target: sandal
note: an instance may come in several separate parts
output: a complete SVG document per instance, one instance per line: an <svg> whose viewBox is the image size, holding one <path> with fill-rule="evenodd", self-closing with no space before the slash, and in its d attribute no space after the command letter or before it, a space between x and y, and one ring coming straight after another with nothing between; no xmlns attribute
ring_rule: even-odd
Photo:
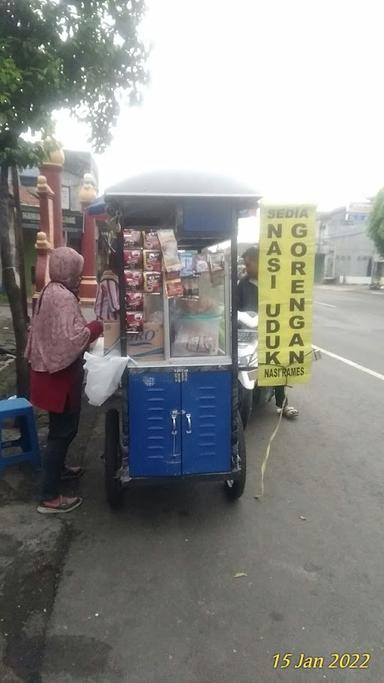
<svg viewBox="0 0 384 683"><path fill-rule="evenodd" d="M84 474L86 470L80 467L65 467L62 472L61 479L63 481L73 480L81 478Z"/></svg>
<svg viewBox="0 0 384 683"><path fill-rule="evenodd" d="M279 414L283 413L283 417L290 419L296 418L299 414L299 412L295 407L286 405L284 408L278 407L277 409L277 413Z"/></svg>
<svg viewBox="0 0 384 683"><path fill-rule="evenodd" d="M53 501L43 501L37 506L37 511L42 514L57 514L70 512L76 509L82 504L83 500L81 497L70 498L62 496L59 496L57 500L59 502L55 505Z"/></svg>

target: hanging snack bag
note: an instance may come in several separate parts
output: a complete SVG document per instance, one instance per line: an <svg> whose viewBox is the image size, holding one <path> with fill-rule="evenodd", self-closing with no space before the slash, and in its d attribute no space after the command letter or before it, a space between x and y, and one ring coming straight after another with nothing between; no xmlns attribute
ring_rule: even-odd
<svg viewBox="0 0 384 683"><path fill-rule="evenodd" d="M125 270L124 273L126 288L129 291L137 292L138 291L142 291L144 282L143 278L143 274L141 270Z"/></svg>
<svg viewBox="0 0 384 683"><path fill-rule="evenodd" d="M148 294L161 294L162 290L162 272L144 272L144 292Z"/></svg>
<svg viewBox="0 0 384 683"><path fill-rule="evenodd" d="M128 311L142 311L144 302L144 296L142 292L126 292L126 307Z"/></svg>
<svg viewBox="0 0 384 683"><path fill-rule="evenodd" d="M194 259L194 270L199 274L203 273L208 272L209 268L209 266L207 262L207 257L203 254L197 254Z"/></svg>
<svg viewBox="0 0 384 683"><path fill-rule="evenodd" d="M178 254L177 242L173 230L170 229L158 230L158 236L161 246L164 263L164 267L166 272L180 271L182 266Z"/></svg>
<svg viewBox="0 0 384 683"><path fill-rule="evenodd" d="M144 250L143 255L144 266L144 270L150 272L161 272L162 268L162 262L161 251L148 250Z"/></svg>
<svg viewBox="0 0 384 683"><path fill-rule="evenodd" d="M124 241L124 249L130 249L137 248L142 246L142 233L140 230L130 229L124 229L123 235Z"/></svg>
<svg viewBox="0 0 384 683"><path fill-rule="evenodd" d="M153 230L150 230L143 233L144 247L144 249L149 250L159 250L160 248L160 242L158 236L157 231Z"/></svg>
<svg viewBox="0 0 384 683"><path fill-rule="evenodd" d="M195 274L194 267L194 253L185 251L181 253L179 257L181 262L182 266L180 273L181 278L185 278L191 277Z"/></svg>
<svg viewBox="0 0 384 683"><path fill-rule="evenodd" d="M223 252L218 252L209 255L209 268L211 283L213 286L217 286L223 284L224 280L225 257Z"/></svg>
<svg viewBox="0 0 384 683"><path fill-rule="evenodd" d="M168 281L167 284L167 294L168 298L172 298L181 297L183 296L183 287L180 279L176 279L178 280Z"/></svg>
<svg viewBox="0 0 384 683"><path fill-rule="evenodd" d="M127 333L135 333L142 332L144 324L144 314L141 312L126 312Z"/></svg>
<svg viewBox="0 0 384 683"><path fill-rule="evenodd" d="M182 277L183 294L183 298L198 300L199 298L199 276L194 276L186 277Z"/></svg>
<svg viewBox="0 0 384 683"><path fill-rule="evenodd" d="M168 298L182 297L184 293L182 282L178 272L171 273L166 273L166 291Z"/></svg>
<svg viewBox="0 0 384 683"><path fill-rule="evenodd" d="M141 249L124 249L124 263L126 268L133 270L137 269L141 269L143 264L143 254Z"/></svg>

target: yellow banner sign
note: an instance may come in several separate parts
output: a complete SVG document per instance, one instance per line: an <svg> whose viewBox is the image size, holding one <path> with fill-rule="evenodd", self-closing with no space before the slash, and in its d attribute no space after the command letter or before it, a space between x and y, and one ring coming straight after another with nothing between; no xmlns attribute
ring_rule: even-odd
<svg viewBox="0 0 384 683"><path fill-rule="evenodd" d="M310 376L312 359L312 319L315 242L315 207L308 205L273 205L261 203L261 212L259 259L258 290L259 306L258 383L262 386L272 386L307 382Z"/></svg>

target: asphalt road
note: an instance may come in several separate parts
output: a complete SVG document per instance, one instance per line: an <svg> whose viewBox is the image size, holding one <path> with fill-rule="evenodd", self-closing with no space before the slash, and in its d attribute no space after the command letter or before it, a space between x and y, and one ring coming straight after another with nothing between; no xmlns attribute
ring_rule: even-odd
<svg viewBox="0 0 384 683"><path fill-rule="evenodd" d="M170 488L145 489L128 493L124 510L114 515L105 506L100 458L102 446L101 419L85 447L85 461L90 471L81 486L87 502L70 518L75 527L48 629L42 683L261 683L313 681L380 683L384 678L383 613L384 587L383 539L384 480L383 449L383 380L324 354L322 360L314 364L311 384L292 390L290 399L301 411L297 423L283 422L274 443L265 482L265 496L261 501L254 498L259 466L277 417L269 404L252 421L247 433L249 476L245 496L236 504L228 504L218 483ZM319 346L378 373L383 373L384 295L365 291L319 288L316 293L314 342ZM332 653L369 653L370 660L366 669L328 669ZM292 668L302 654L322 658L312 670ZM292 665L284 670L272 668L274 654L292 653ZM367 658L354 658L351 662L363 666Z"/></svg>

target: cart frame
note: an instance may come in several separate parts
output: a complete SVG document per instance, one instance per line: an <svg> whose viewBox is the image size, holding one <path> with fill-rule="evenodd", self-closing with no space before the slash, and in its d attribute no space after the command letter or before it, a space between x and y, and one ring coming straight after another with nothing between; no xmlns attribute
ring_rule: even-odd
<svg viewBox="0 0 384 683"><path fill-rule="evenodd" d="M106 414L105 447L104 451L106 492L109 504L114 508L121 503L123 490L128 486L162 484L191 481L223 481L229 498L235 500L243 494L246 477L246 452L243 428L238 412L237 311L237 228L239 215L244 211L255 210L260 195L237 183L211 176L208 183L205 175L194 175L193 179L183 176L186 186L172 192L173 178L164 178L164 174L155 174L142 178L134 178L106 192L105 200L108 213L124 218L125 225L150 225L152 219L158 228L159 221L175 227L176 232L180 233L186 202L209 208L210 214L213 218L216 210L230 217L224 234L202 231L195 236L181 238L179 247L184 248L202 248L226 241L230 241L229 288L225 287L226 333L226 355L218 357L171 358L169 344L169 331L168 306L164 300L164 362L140 362L140 368L155 371L176 371L202 368L231 369L231 383L230 466L223 471L190 473L173 476L131 476L129 464L129 419L128 390L131 367L124 372L121 410L110 408ZM121 355L127 355L128 346L125 328L125 311L123 245L123 234L121 230L116 241L119 265L121 332ZM212 189L212 182L216 188L213 193L204 188Z"/></svg>

